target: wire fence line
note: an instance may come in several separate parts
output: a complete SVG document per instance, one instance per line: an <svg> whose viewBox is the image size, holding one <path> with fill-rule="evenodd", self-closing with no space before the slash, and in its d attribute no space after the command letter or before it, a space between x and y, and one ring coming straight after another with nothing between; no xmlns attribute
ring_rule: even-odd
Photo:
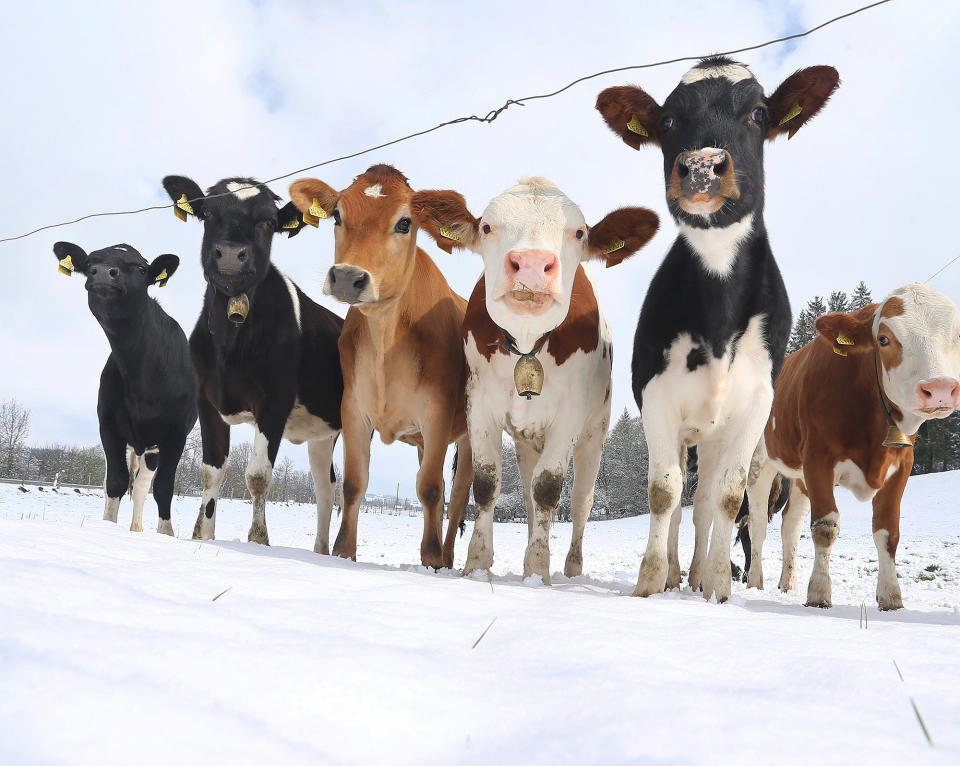
<svg viewBox="0 0 960 766"><path fill-rule="evenodd" d="M483 117L476 114L450 119L433 126L374 146L326 160L278 175L261 182L267 184L328 165L361 156L411 139L429 134L449 126L473 121L485 124L491 123L511 106L524 106L527 102L555 97L579 84L608 74L666 66L670 64L699 60L711 56L727 56L760 49L789 41L806 37L832 24L893 1L880 0L827 20L802 32L731 50L703 54L682 56L650 63L631 65L603 70L582 76L551 92L506 100L503 105L489 111ZM71 220L44 225L23 234L0 238L0 244L23 239L47 230L73 225L93 218L126 215L135 215L151 211L172 209L176 206L172 203L127 210L90 213ZM226 192L212 197L225 196L234 192ZM202 198L187 200L191 203Z"/></svg>

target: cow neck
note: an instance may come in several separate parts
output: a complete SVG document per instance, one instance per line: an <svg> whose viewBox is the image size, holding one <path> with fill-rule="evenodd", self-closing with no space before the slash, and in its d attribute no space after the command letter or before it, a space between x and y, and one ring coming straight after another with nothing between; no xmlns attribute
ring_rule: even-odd
<svg viewBox="0 0 960 766"><path fill-rule="evenodd" d="M877 351L874 350L873 355L874 369L878 395L883 413L890 428L883 446L892 447L912 447L913 443L904 443L899 437L906 437L900 426L895 420L891 413L891 407L900 415L901 422L903 419L902 415L892 402L888 408L887 398L883 389L879 369L879 363ZM892 439L894 443L886 443Z"/></svg>
<svg viewBox="0 0 960 766"><path fill-rule="evenodd" d="M213 340L214 347L226 353L232 351L241 337L241 332L244 328L248 328L254 322L255 304L255 295L259 293L262 300L266 287L274 276L280 276L275 266L271 264L264 279L245 292L250 300L250 312L244 322L238 325L231 322L227 317L227 307L230 297L216 289L213 285L208 283L207 299L205 303L207 328Z"/></svg>
<svg viewBox="0 0 960 766"><path fill-rule="evenodd" d="M148 297L146 307L141 311L135 312L122 321L97 318L101 325L109 343L114 361L124 380L128 380L140 370L149 366L150 360L156 357L155 350L148 347L149 331L160 305ZM154 342L162 342L162 333L155 333Z"/></svg>

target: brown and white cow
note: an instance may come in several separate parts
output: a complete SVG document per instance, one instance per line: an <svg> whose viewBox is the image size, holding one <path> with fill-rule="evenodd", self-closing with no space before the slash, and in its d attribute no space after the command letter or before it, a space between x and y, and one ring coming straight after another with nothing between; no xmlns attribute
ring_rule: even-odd
<svg viewBox="0 0 960 766"><path fill-rule="evenodd" d="M802 522L812 508L811 531L815 547L814 567L808 587L807 606L831 606L829 555L839 529L839 516L834 497L834 485L846 486L861 502L872 499L874 536L879 562L877 601L882 610L903 607L894 561L899 538L900 501L913 464L913 446L901 448L882 446L889 427L894 425L914 440L917 429L926 419L948 417L960 404L960 310L947 296L919 283L897 289L880 304L872 304L855 312L826 314L815 321L819 337L786 358L778 377L772 411L753 462L748 492L751 508L762 509L757 515L751 512L750 533L753 542L748 586L763 587L762 550L767 524L766 502L771 483L777 471L795 480L782 522L783 560L780 589L791 590L797 586L796 553Z"/></svg>
<svg viewBox="0 0 960 766"><path fill-rule="evenodd" d="M580 209L548 179L527 177L492 200L480 218L471 215L462 196L452 191L425 191L414 194L412 208L415 219L444 249L467 248L483 256L485 272L471 295L463 327L463 341L470 372L467 384L468 424L474 464L474 494L478 512L464 573L493 566L492 519L500 488L502 435L505 430L515 441L528 516L528 543L524 560L524 576L537 575L550 584L549 532L572 453L575 473L571 502L574 529L564 571L568 577L581 574L583 528L593 504L594 489L610 413L612 350L610 330L599 309L596 292L580 262L595 257L611 267L634 253L655 234L659 222L655 213L639 207L613 211L594 227L588 227ZM528 369L534 356L543 367L542 392L534 397L520 396L515 373L520 356Z"/></svg>
<svg viewBox="0 0 960 766"><path fill-rule="evenodd" d="M422 565L452 567L456 535L469 495L473 467L466 433L465 394L466 367L459 334L467 302L453 291L430 257L417 246L410 201L413 192L404 175L389 165L374 165L340 193L317 179L301 179L290 185L291 197L306 217L332 218L335 224L335 264L328 273L323 292L351 305L338 343L345 387L341 408L345 456L343 493L344 515L332 553L343 557L356 558L358 507L368 485L371 435L375 429L387 445L397 440L417 446L420 463L415 489L425 511L421 556ZM445 541L442 532L444 490L442 470L448 444L457 444L458 460L449 503L449 523Z"/></svg>

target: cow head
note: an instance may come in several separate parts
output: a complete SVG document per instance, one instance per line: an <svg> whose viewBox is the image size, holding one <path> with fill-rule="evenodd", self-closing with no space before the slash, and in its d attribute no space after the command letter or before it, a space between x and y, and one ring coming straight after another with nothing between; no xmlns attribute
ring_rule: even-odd
<svg viewBox="0 0 960 766"><path fill-rule="evenodd" d="M599 94L596 106L610 128L635 150L648 143L659 145L663 151L666 194L669 210L680 226L703 229L745 222L747 230L754 213L763 213L763 144L786 132L790 138L799 128L817 114L839 84L839 74L830 66L815 66L798 71L781 84L772 95L768 96L746 66L722 56L704 59L686 73L662 106L637 86L610 87Z"/></svg>
<svg viewBox="0 0 960 766"><path fill-rule="evenodd" d="M329 269L323 291L341 301L366 310L403 294L412 276L416 251L416 229L411 218L410 199L413 192L403 174L391 166L380 164L371 167L340 193L322 181L308 178L295 181L290 188L291 199L304 214L331 220L334 224L335 244L334 266Z"/></svg>
<svg viewBox="0 0 960 766"><path fill-rule="evenodd" d="M171 254L160 255L150 264L138 251L126 244L119 244L87 254L81 247L73 243L60 241L52 248L60 266L60 271L68 276L74 272L81 274L86 277L85 287L88 293L88 304L92 313L100 320L129 318L141 311L147 298L148 287L156 283L163 287L179 266L179 257Z"/></svg>
<svg viewBox="0 0 960 766"><path fill-rule="evenodd" d="M487 311L494 322L514 337L521 352L529 352L540 336L561 324L568 312L575 273L580 262L595 257L611 267L638 251L656 232L659 222L656 214L643 208L625 208L612 212L594 226L587 226L581 209L549 180L542 178L525 178L492 200L479 218L471 215L462 196L455 191L425 191L414 194L411 207L414 220L448 252L455 248L467 248L483 256Z"/></svg>
<svg viewBox="0 0 960 766"><path fill-rule="evenodd" d="M819 317L814 324L818 333L832 343L836 352L842 355L875 354L884 395L903 416L894 415L898 426L908 434L914 434L925 419L947 417L960 406L960 310L947 296L922 284L910 284L896 290L881 303L871 305L852 313L831 313Z"/></svg>
<svg viewBox="0 0 960 766"><path fill-rule="evenodd" d="M245 296L251 302L255 289L268 273L273 236L285 232L295 236L304 225L295 206L291 202L279 209L276 203L279 198L264 185L250 178L227 178L209 188L206 196L192 179L180 176L168 176L163 179L163 186L180 211L194 216L203 222L204 230L201 248L201 262L206 280L216 291L228 297Z"/></svg>

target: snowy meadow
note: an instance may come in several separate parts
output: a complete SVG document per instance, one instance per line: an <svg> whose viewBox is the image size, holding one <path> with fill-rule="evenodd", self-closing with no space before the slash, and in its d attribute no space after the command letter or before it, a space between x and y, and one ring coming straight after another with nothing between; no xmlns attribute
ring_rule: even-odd
<svg viewBox="0 0 960 766"><path fill-rule="evenodd" d="M218 509L217 541L190 541L198 499L176 498L172 519L179 539L127 531L132 507L124 500L118 526L103 521L100 493L0 486L0 743L1 763L426 763L761 763L780 762L956 763L960 753L960 530L955 519L960 473L913 477L905 494L898 566L906 609L880 614L874 600L877 564L868 508L840 489L841 535L833 554L834 608L822 611L801 606L813 559L810 538L800 540L800 594L774 591L781 545L776 519L765 549L768 590L754 592L737 583L729 604L708 603L688 589L646 599L630 598L645 541L647 517L588 523L584 546L584 576L568 579L560 574L572 525L556 524L551 535L554 586L521 578L525 524L496 524L494 569L490 577L424 570L417 562L422 518L361 513L358 563L313 554L314 509L304 505L269 505L270 548L244 542L251 512L244 501L223 501ZM681 529L681 562L690 562L693 534L688 512ZM155 506L149 501L143 526L155 527ZM458 541L457 566L465 560L467 536ZM934 743L929 746L913 707L914 703Z"/></svg>

